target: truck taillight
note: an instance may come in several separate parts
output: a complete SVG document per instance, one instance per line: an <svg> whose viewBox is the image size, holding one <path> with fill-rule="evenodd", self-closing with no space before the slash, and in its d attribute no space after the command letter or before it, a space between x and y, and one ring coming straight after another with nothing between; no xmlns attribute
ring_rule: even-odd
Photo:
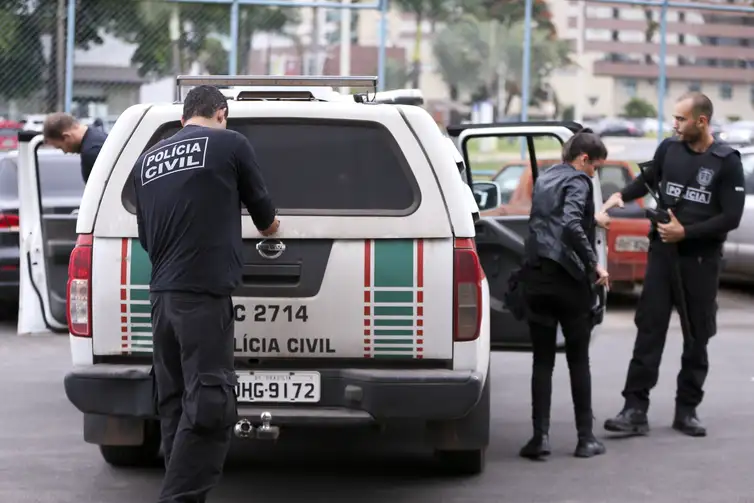
<svg viewBox="0 0 754 503"><path fill-rule="evenodd" d="M68 270L67 295L67 320L70 334L81 337L91 337L92 316L91 309L91 276L93 236L89 234L80 235L70 256Z"/></svg>
<svg viewBox="0 0 754 503"><path fill-rule="evenodd" d="M5 214L0 212L0 231L12 232L18 232L20 223L18 215L9 214Z"/></svg>
<svg viewBox="0 0 754 503"><path fill-rule="evenodd" d="M484 275L475 246L473 239L456 239L454 247L454 336L455 342L473 341L479 337L482 315L482 282Z"/></svg>

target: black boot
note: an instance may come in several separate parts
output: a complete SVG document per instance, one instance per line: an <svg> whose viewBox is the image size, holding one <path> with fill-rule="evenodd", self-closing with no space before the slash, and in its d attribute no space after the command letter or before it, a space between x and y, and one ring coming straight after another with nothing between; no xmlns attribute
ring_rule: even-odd
<svg viewBox="0 0 754 503"><path fill-rule="evenodd" d="M519 455L524 458L535 460L538 460L551 454L551 451L549 441L549 434L535 433L533 437L529 441L520 451Z"/></svg>
<svg viewBox="0 0 754 503"><path fill-rule="evenodd" d="M608 431L612 432L623 433L631 435L646 435L649 431L649 425L646 413L641 410L633 408L624 408L615 418L607 419L604 424L604 428Z"/></svg>
<svg viewBox="0 0 754 503"><path fill-rule="evenodd" d="M606 450L605 446L593 435L593 425L594 417L591 411L586 412L576 412L576 423L578 434L578 443L573 456L583 458L590 458L594 456L604 454Z"/></svg>
<svg viewBox="0 0 754 503"><path fill-rule="evenodd" d="M706 429L697 416L696 411L692 410L690 411L676 411L675 417L672 428L691 437L702 437L706 436Z"/></svg>
<svg viewBox="0 0 754 503"><path fill-rule="evenodd" d="M520 451L519 456L534 460L539 460L551 454L549 439L550 416L551 400L551 389L552 369L549 365L545 366L540 366L534 365L531 384L532 402L532 416L533 436L525 446Z"/></svg>
<svg viewBox="0 0 754 503"><path fill-rule="evenodd" d="M593 434L588 437L579 437L578 443L573 456L580 458L591 458L591 457L604 454L606 451L605 447Z"/></svg>

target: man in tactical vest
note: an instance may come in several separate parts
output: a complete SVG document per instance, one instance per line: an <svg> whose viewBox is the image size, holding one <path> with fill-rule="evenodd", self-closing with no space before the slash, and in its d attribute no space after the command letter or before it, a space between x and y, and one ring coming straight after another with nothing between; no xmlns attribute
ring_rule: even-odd
<svg viewBox="0 0 754 503"><path fill-rule="evenodd" d="M645 196L650 188L659 194L657 211L653 213L648 262L643 289L635 316L637 335L623 393L626 405L616 417L606 421L604 426L607 431L642 435L650 431L647 417L650 390L657 384L660 365L673 305L681 315L684 339L681 370L678 375L675 414L673 428L689 436L706 436L706 430L695 413L703 397L703 387L708 371L707 344L716 332L717 295L723 245L729 232L737 228L742 216L745 198L744 177L739 151L713 139L710 129L713 105L707 96L693 91L677 100L673 114L676 137L666 139L657 147L651 167L620 192L612 195L604 205L605 210Z"/></svg>

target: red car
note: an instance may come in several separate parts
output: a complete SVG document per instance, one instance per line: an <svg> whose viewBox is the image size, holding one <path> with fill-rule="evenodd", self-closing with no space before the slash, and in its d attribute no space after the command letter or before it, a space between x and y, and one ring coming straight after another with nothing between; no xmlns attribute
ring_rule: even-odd
<svg viewBox="0 0 754 503"><path fill-rule="evenodd" d="M610 275L611 292L633 292L637 286L642 284L646 269L650 222L644 215L644 200L638 200L625 205L623 209L616 208L608 212L612 218L610 227L607 233L608 247L608 271ZM499 207L482 212L482 216L521 215L530 213L533 182L530 166L519 161L505 163L502 168L491 180L503 185L503 201L508 201ZM635 178L631 165L624 161L608 160L598 169L603 199L620 190ZM538 160L539 171L561 162L552 159ZM517 183L512 177L518 177Z"/></svg>
<svg viewBox="0 0 754 503"><path fill-rule="evenodd" d="M17 135L19 130L23 129L23 125L18 122L6 120L0 120L0 151L8 151L17 149L18 145L18 140Z"/></svg>

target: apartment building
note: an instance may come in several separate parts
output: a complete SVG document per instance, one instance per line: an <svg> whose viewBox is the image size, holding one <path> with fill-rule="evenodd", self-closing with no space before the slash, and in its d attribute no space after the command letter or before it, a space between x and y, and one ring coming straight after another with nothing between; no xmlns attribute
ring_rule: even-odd
<svg viewBox="0 0 754 503"><path fill-rule="evenodd" d="M570 68L557 71L551 82L562 102L576 106L580 98L584 117L617 115L632 97L640 97L656 105L658 98L659 56L660 50L659 9L575 0L550 0L553 20L561 37L572 41L576 60L582 70ZM674 100L688 90L701 90L713 100L718 118L754 118L754 15L671 8L667 15L666 99L665 104L666 117L671 113ZM584 90L574 94L574 89Z"/></svg>

